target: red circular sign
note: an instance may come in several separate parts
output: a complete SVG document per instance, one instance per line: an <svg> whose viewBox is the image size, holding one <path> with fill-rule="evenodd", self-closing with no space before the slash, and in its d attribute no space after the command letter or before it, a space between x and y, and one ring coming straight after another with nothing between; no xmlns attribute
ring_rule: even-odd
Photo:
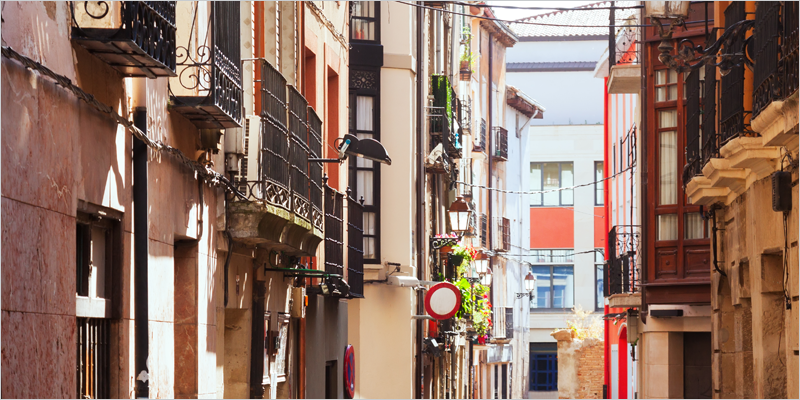
<svg viewBox="0 0 800 400"><path fill-rule="evenodd" d="M425 298L425 308L428 314L436 319L441 320L448 319L454 316L461 306L461 294L459 289L451 283L447 282L440 282L429 289Z"/></svg>
<svg viewBox="0 0 800 400"><path fill-rule="evenodd" d="M354 396L355 386L354 387L355 379L355 370L354 349L352 345L347 345L345 350L343 370L344 380L345 397L351 400Z"/></svg>

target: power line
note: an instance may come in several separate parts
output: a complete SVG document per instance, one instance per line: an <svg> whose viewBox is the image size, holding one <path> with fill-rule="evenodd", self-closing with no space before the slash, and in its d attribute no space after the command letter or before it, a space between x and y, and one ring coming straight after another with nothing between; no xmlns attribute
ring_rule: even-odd
<svg viewBox="0 0 800 400"><path fill-rule="evenodd" d="M639 9L644 7L640 5L634 6L606 7L594 7L574 8L552 7L521 6L490 5L486 4L473 4L461 2L453 2L454 4L481 8L519 9L522 10L544 10L567 11L582 11L605 10L616 9L614 10L629 9ZM537 16L532 16L524 18L531 18Z"/></svg>
<svg viewBox="0 0 800 400"><path fill-rule="evenodd" d="M653 25L629 25L625 24L621 25L583 25L561 24L556 24L514 20L505 20L503 19L486 17L446 10L434 7L427 6L401 1L396 1L398 3L407 5L456 15L465 16L473 18L510 24L517 24L541 26L561 27L572 28L645 28Z"/></svg>
<svg viewBox="0 0 800 400"><path fill-rule="evenodd" d="M608 177L595 181L574 186L555 189L532 191L517 191L488 187L484 185L479 185L458 181L454 182L454 183L497 192L511 194L540 194L563 191L593 185L602 182L620 175L630 170L633 170L636 164L633 164L628 167Z"/></svg>

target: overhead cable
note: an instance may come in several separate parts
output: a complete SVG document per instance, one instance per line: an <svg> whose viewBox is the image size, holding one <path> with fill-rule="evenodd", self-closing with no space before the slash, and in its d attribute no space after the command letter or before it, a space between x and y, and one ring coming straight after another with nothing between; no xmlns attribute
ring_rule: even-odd
<svg viewBox="0 0 800 400"><path fill-rule="evenodd" d="M521 6L494 5L482 4L473 4L455 1L452 4L482 8L514 9L527 10L544 10L567 11L582 11L605 10L616 9L614 10L629 9L639 9L644 7L642 5L630 6L608 7L589 7L575 8L553 7ZM532 17L524 17L528 19Z"/></svg>
<svg viewBox="0 0 800 400"><path fill-rule="evenodd" d="M228 191L241 198L246 199L246 196L239 191L227 178L209 167L189 158L178 149L170 146L160 141L155 141L148 136L131 122L118 114L109 106L100 102L93 96L71 82L69 78L58 74L42 64L19 53L7 46L2 46L2 53L4 57L18 61L25 67L38 72L54 80L56 84L71 92L77 97L96 110L106 115L130 131L138 139L157 152L164 152L173 156L185 166L194 171L196 175L208 183L217 186L222 186Z"/></svg>
<svg viewBox="0 0 800 400"><path fill-rule="evenodd" d="M534 191L522 191L508 190L490 187L483 185L472 184L460 181L453 182L454 183L502 193L511 194L540 194L563 191L593 185L602 182L620 175L630 170L633 170L636 164L633 164L628 167L608 177L595 181L573 186L554 189Z"/></svg>

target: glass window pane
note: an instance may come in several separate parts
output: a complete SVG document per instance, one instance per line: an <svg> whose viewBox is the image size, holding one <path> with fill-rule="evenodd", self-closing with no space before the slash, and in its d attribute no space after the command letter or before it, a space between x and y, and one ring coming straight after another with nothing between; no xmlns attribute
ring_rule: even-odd
<svg viewBox="0 0 800 400"><path fill-rule="evenodd" d="M673 70L674 69L669 69L668 76L668 83L676 83L677 81L677 71Z"/></svg>
<svg viewBox="0 0 800 400"><path fill-rule="evenodd" d="M704 222L701 213L685 213L684 216L684 239L704 239L706 230L704 227Z"/></svg>
<svg viewBox="0 0 800 400"><path fill-rule="evenodd" d="M531 163L530 174L530 190L535 191L542 190L542 168L541 164L537 163ZM542 205L542 194L532 194L531 197L531 205Z"/></svg>
<svg viewBox="0 0 800 400"><path fill-rule="evenodd" d="M363 235L376 235L375 218L375 212L363 212Z"/></svg>
<svg viewBox="0 0 800 400"><path fill-rule="evenodd" d="M370 96L357 96L357 109L356 114L357 118L356 125L356 129L360 131L373 131L373 108L374 98Z"/></svg>
<svg viewBox="0 0 800 400"><path fill-rule="evenodd" d="M574 286L573 267L553 267L553 308L572 308L574 304Z"/></svg>
<svg viewBox="0 0 800 400"><path fill-rule="evenodd" d="M663 215L657 215L657 240L678 240L678 223L677 214L667 214Z"/></svg>
<svg viewBox="0 0 800 400"><path fill-rule="evenodd" d="M677 127L677 110L669 110L665 111L659 111L659 128L672 128Z"/></svg>
<svg viewBox="0 0 800 400"><path fill-rule="evenodd" d="M551 308L550 287L550 266L533 266L531 270L536 280L536 287L534 291L534 301L532 301L532 308Z"/></svg>
<svg viewBox="0 0 800 400"><path fill-rule="evenodd" d="M363 257L366 259L372 259L376 258L375 249L375 237L363 237L364 251Z"/></svg>
<svg viewBox="0 0 800 400"><path fill-rule="evenodd" d="M600 181L604 178L603 175L604 174L603 167L603 162L595 162L595 181L597 182L595 185L595 201L596 205L604 205L604 197L603 193L604 187L604 182Z"/></svg>
<svg viewBox="0 0 800 400"><path fill-rule="evenodd" d="M667 100L666 96L667 90L665 87L657 87L656 90L656 101L659 102L665 101Z"/></svg>
<svg viewBox="0 0 800 400"><path fill-rule="evenodd" d="M668 89L668 96L667 100L673 100L677 99L677 85L671 85L667 87Z"/></svg>
<svg viewBox="0 0 800 400"><path fill-rule="evenodd" d="M655 74L656 85L661 85L666 84L666 78L667 70L657 70Z"/></svg>
<svg viewBox="0 0 800 400"><path fill-rule="evenodd" d="M677 133L674 131L660 132L659 149L659 205L676 204L677 200L677 156Z"/></svg>
<svg viewBox="0 0 800 400"><path fill-rule="evenodd" d="M560 186L559 167L559 163L543 163L543 190L547 190L558 189ZM543 193L544 203L545 206L559 205L559 192L555 191L553 192Z"/></svg>
<svg viewBox="0 0 800 400"><path fill-rule="evenodd" d="M374 191L373 186L374 179L373 178L373 171L365 170L357 171L356 194L356 198L360 200L363 195L364 201L364 205L374 205L373 200L373 195Z"/></svg>
<svg viewBox="0 0 800 400"><path fill-rule="evenodd" d="M561 178L561 187L570 187L574 185L573 164L571 163L561 163L561 170L562 173ZM569 189L561 191L561 205L573 205L573 189Z"/></svg>

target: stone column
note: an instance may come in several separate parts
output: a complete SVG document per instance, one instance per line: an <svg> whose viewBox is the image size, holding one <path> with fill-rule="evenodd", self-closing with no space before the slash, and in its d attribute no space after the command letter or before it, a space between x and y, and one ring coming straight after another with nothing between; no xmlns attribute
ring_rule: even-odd
<svg viewBox="0 0 800 400"><path fill-rule="evenodd" d="M174 250L174 283L175 287L174 298L174 336L175 372L174 393L176 398L198 398L198 303L197 299L198 281L198 270L197 245L176 243Z"/></svg>

